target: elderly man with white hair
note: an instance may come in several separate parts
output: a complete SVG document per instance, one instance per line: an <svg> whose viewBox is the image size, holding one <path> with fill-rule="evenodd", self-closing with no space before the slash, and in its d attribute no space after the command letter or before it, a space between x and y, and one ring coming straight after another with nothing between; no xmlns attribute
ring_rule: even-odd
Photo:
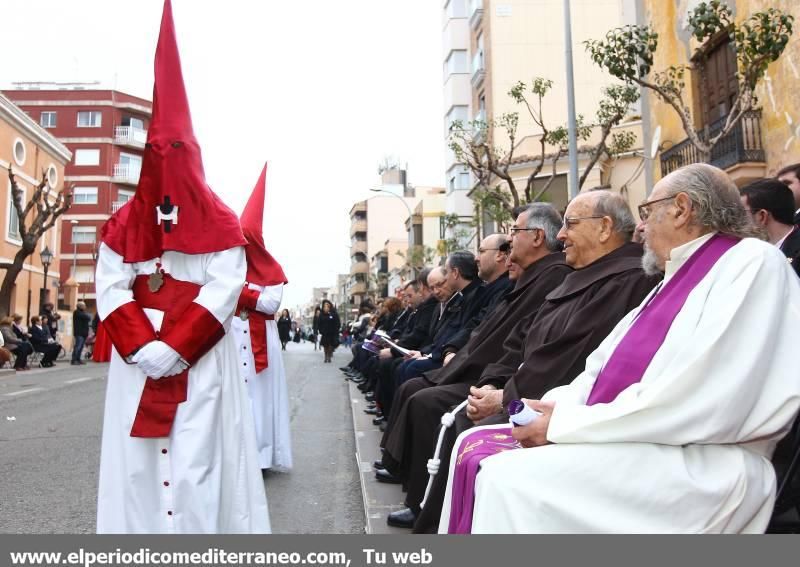
<svg viewBox="0 0 800 567"><path fill-rule="evenodd" d="M788 431L800 405L800 378L792 354L800 342L800 286L779 249L749 235L753 231L735 186L724 172L709 165L695 163L664 177L639 209L646 251L643 261L645 270L664 273L664 282L627 316L588 358L585 369L571 384L550 390L541 400L523 400L541 414L527 425L502 430L482 428L464 433L456 443L440 530L480 533L635 532L737 533L765 531L772 512L776 478L770 459L777 442ZM471 455L487 443L497 443L497 450L480 462L473 495L460 489L464 475L477 474Z"/></svg>

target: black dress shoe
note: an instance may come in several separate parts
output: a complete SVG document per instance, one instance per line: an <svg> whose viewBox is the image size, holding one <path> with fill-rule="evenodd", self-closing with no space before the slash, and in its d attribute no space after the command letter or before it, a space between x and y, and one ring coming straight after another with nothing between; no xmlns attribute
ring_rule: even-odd
<svg viewBox="0 0 800 567"><path fill-rule="evenodd" d="M376 470L380 469L382 470L386 470L386 468L383 464L381 459L380 459L373 462L373 466Z"/></svg>
<svg viewBox="0 0 800 567"><path fill-rule="evenodd" d="M384 469L378 469L375 473L375 477L377 481L384 483L393 484L401 484L401 479L393 475ZM412 524L413 526L413 519Z"/></svg>
<svg viewBox="0 0 800 567"><path fill-rule="evenodd" d="M413 528L417 515L409 508L405 508L391 513L387 516L387 524L390 526L404 528Z"/></svg>
<svg viewBox="0 0 800 567"><path fill-rule="evenodd" d="M383 415L378 414L376 418L372 421L374 426L375 424L376 426L380 425L383 421L384 423L385 419Z"/></svg>
<svg viewBox="0 0 800 567"><path fill-rule="evenodd" d="M364 399L368 402L373 402L375 401L375 397L374 394L370 395L371 394L367 394Z"/></svg>
<svg viewBox="0 0 800 567"><path fill-rule="evenodd" d="M380 410L376 407L369 407L363 410L366 414L372 415L376 415L377 416L380 412Z"/></svg>
<svg viewBox="0 0 800 567"><path fill-rule="evenodd" d="M343 372L347 373L352 370L351 369L351 368L347 366L345 367L340 367L339 369Z"/></svg>

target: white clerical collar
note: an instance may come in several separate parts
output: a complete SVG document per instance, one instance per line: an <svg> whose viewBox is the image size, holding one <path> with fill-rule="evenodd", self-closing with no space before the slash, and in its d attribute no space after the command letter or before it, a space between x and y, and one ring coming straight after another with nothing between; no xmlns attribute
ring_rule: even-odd
<svg viewBox="0 0 800 567"><path fill-rule="evenodd" d="M696 251L717 232L713 232L695 239L682 245L672 249L670 253L670 259L665 262L665 273L663 282L666 283L675 273L693 254Z"/></svg>

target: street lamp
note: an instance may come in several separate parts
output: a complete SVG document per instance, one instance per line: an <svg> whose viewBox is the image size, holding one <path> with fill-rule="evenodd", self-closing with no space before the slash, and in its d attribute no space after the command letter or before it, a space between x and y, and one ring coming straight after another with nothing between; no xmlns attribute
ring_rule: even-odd
<svg viewBox="0 0 800 567"><path fill-rule="evenodd" d="M400 199L406 208L408 212L410 225L413 227L413 214L410 207L404 198L400 196L393 192L380 188L374 187L369 189L369 191L374 192L381 192L386 193L396 198Z"/></svg>
<svg viewBox="0 0 800 567"><path fill-rule="evenodd" d="M408 239L409 253L413 245L422 243L414 242L413 231L413 214L411 209L406 200L402 197L388 190L376 187L368 188L372 192L382 192L393 196L401 200L407 209L409 217L409 232ZM412 276L414 276L416 271L412 266L411 269ZM409 264L410 262L410 253L409 255Z"/></svg>
<svg viewBox="0 0 800 567"><path fill-rule="evenodd" d="M47 286L47 278L49 267L51 264L53 257L52 253L46 245L45 247L40 253L40 258L44 273L44 277L43 286L40 291L39 309L41 311L45 301Z"/></svg>

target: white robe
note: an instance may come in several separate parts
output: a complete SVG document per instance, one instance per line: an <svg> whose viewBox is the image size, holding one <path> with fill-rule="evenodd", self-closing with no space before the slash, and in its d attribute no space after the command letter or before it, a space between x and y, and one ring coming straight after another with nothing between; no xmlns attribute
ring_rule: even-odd
<svg viewBox="0 0 800 567"><path fill-rule="evenodd" d="M769 459L777 442L789 430L800 405L800 378L794 357L800 337L800 284L780 251L763 242L747 238L726 253L691 292L639 383L629 386L610 404L584 405L600 371L632 323L641 306L625 317L587 360L586 369L571 384L551 390L542 398L556 403L546 436L552 445L504 452L485 459L476 480L472 533L518 533L661 532L716 533L764 532L774 504L775 476ZM673 250L665 271L667 280L708 237L703 237ZM439 531L447 532L451 486L449 482Z"/></svg>
<svg viewBox="0 0 800 567"><path fill-rule="evenodd" d="M239 377L234 337L227 334L188 371L188 399L179 405L169 438L131 438L130 433L146 377L135 365L126 364L114 348L110 364L106 397L99 480L97 533L270 533L270 527L266 497L257 455L254 425L245 385ZM228 328L245 276L245 255L242 247L215 253L192 255L166 251L161 258L164 270L176 279L200 284L202 288L195 302L206 308L224 327ZM99 252L96 282L98 309L102 319L132 299L131 287L136 275L154 273L156 260L125 265L121 256L102 244ZM164 312L152 309L143 309L156 331L160 328Z"/></svg>
<svg viewBox="0 0 800 567"><path fill-rule="evenodd" d="M231 334L236 338L240 373L247 385L252 404L259 455L259 462L262 469L274 468L284 470L292 469L292 462L290 428L290 413L287 386L276 320L266 320L268 367L256 375L249 331L249 322L234 316L232 323ZM278 310L282 298L283 284L264 288L250 283L247 287L261 291L255 310L273 316Z"/></svg>

